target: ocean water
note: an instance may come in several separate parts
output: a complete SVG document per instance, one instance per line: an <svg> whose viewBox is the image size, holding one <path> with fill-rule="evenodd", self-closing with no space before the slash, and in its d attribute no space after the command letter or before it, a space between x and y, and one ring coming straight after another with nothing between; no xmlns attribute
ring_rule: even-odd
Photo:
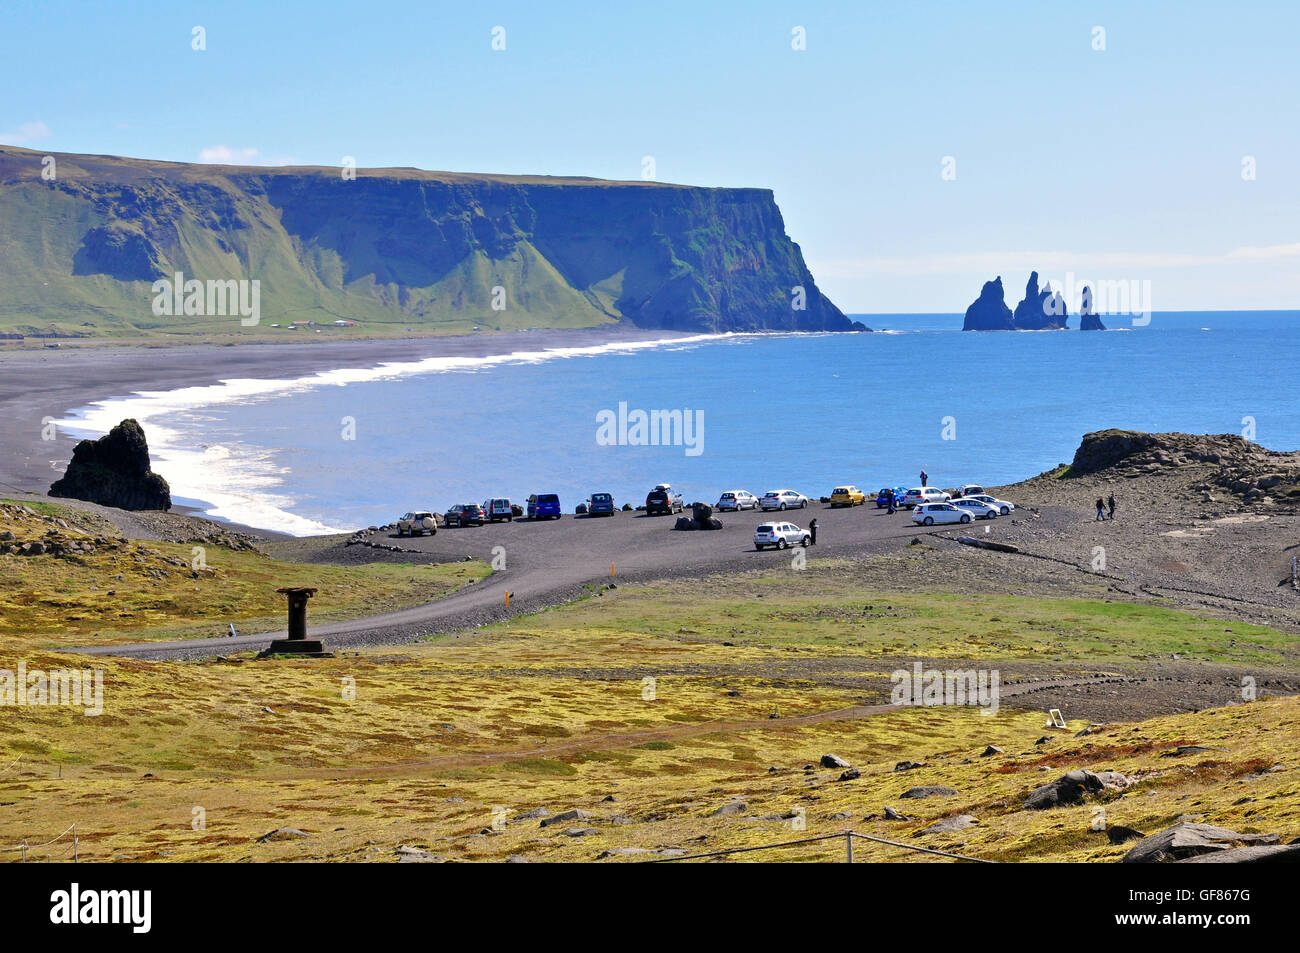
<svg viewBox="0 0 1300 953"><path fill-rule="evenodd" d="M789 487L815 497L846 481L871 491L885 485L915 485L923 467L934 485L1014 483L1070 459L1084 432L1111 427L1156 431L1240 433L1253 425L1256 441L1274 449L1300 449L1299 312L1154 313L1148 326L1132 327L1122 318L1110 332L962 333L959 315L860 315L862 321L887 333L705 336L664 343L641 342L477 358L436 358L412 364L346 368L294 380L240 381L168 392L127 395L70 413L61 425L79 435L102 433L126 415L142 420L149 435L155 468L171 482L174 497L220 518L300 535L390 521L409 508L437 509L499 495L521 502L532 492L558 492L566 511L597 490L637 505L656 482L671 482L689 500L715 501L723 489L766 490ZM600 420L618 416L621 403L634 423L634 411L679 410L703 424L688 445L641 446L600 440Z"/></svg>

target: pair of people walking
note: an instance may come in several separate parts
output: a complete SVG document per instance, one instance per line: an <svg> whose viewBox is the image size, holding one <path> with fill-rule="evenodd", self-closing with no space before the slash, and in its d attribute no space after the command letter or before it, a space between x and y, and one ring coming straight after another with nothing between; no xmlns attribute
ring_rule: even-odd
<svg viewBox="0 0 1300 953"><path fill-rule="evenodd" d="M1096 501L1096 516L1094 521L1104 521L1107 519L1113 520L1116 507L1116 502L1112 493L1105 501L1099 496Z"/></svg>

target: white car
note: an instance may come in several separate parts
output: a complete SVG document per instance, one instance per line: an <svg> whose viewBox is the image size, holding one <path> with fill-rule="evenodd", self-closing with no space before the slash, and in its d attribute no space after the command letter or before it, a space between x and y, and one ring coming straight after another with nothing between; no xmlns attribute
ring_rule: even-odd
<svg viewBox="0 0 1300 953"><path fill-rule="evenodd" d="M975 500L994 506L998 509L1001 515L1008 515L1015 510L1015 505L1011 502L999 499L987 494L979 493L981 494L970 494L969 498Z"/></svg>
<svg viewBox="0 0 1300 953"><path fill-rule="evenodd" d="M397 521L398 536L421 536L425 534L436 535L437 531L437 518L429 511L412 511L405 514Z"/></svg>
<svg viewBox="0 0 1300 953"><path fill-rule="evenodd" d="M984 494L984 490L983 486L974 484L961 485L958 497L972 497Z"/></svg>
<svg viewBox="0 0 1300 953"><path fill-rule="evenodd" d="M777 510L782 511L792 508L806 508L809 504L809 500L806 496L788 489L767 492L759 501L759 508L765 511Z"/></svg>
<svg viewBox="0 0 1300 953"><path fill-rule="evenodd" d="M747 509L756 509L759 501L752 493L746 490L735 490L722 492L715 508L720 511L739 511Z"/></svg>
<svg viewBox="0 0 1300 953"><path fill-rule="evenodd" d="M755 531L754 544L756 549L761 551L770 546L780 549L784 549L792 545L808 546L810 541L810 533L791 523L761 523Z"/></svg>
<svg viewBox="0 0 1300 953"><path fill-rule="evenodd" d="M971 523L975 515L970 511L959 507L949 502L939 502L916 505L911 517L913 522L928 526L937 524L954 523Z"/></svg>
<svg viewBox="0 0 1300 953"><path fill-rule="evenodd" d="M939 489L932 487L918 487L907 490L902 505L906 508L911 509L922 504L947 502L951 499L950 495Z"/></svg>
<svg viewBox="0 0 1300 953"><path fill-rule="evenodd" d="M953 506L970 511L976 518L995 519L999 516L1000 510L996 505L974 497L961 497L951 502Z"/></svg>

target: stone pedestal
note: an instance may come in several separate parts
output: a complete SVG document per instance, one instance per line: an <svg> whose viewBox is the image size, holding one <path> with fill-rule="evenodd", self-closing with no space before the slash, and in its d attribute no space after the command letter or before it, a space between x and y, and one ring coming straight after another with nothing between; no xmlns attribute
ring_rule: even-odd
<svg viewBox="0 0 1300 953"><path fill-rule="evenodd" d="M308 601L319 590L309 587L278 588L277 592L286 595L288 603L288 615L287 638L274 640L263 654L289 654L313 657L327 657L330 653L325 652L321 639L307 639L306 610Z"/></svg>

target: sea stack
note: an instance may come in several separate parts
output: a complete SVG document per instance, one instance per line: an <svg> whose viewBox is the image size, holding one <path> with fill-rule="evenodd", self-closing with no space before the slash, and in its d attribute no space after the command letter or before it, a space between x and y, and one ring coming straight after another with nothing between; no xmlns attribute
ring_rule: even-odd
<svg viewBox="0 0 1300 953"><path fill-rule="evenodd" d="M1068 313L1064 299L1059 292L1053 292L1049 286L1040 289L1038 271L1032 271L1026 286L1025 297L1016 307L1013 317L1014 327L1019 330L1051 330L1067 328Z"/></svg>
<svg viewBox="0 0 1300 953"><path fill-rule="evenodd" d="M1089 286L1084 285L1081 294L1080 325L1080 330L1107 330L1098 316L1093 311L1093 292Z"/></svg>
<svg viewBox="0 0 1300 953"><path fill-rule="evenodd" d="M169 485L163 477L151 471L148 447L142 426L135 419L125 419L99 440L83 440L77 444L64 476L52 484L49 491L49 496L76 499L126 510L169 510L171 505Z"/></svg>
<svg viewBox="0 0 1300 953"><path fill-rule="evenodd" d="M1013 314L1005 302L1005 294L1000 276L993 280L985 283L978 298L967 308L963 330L1015 330Z"/></svg>

